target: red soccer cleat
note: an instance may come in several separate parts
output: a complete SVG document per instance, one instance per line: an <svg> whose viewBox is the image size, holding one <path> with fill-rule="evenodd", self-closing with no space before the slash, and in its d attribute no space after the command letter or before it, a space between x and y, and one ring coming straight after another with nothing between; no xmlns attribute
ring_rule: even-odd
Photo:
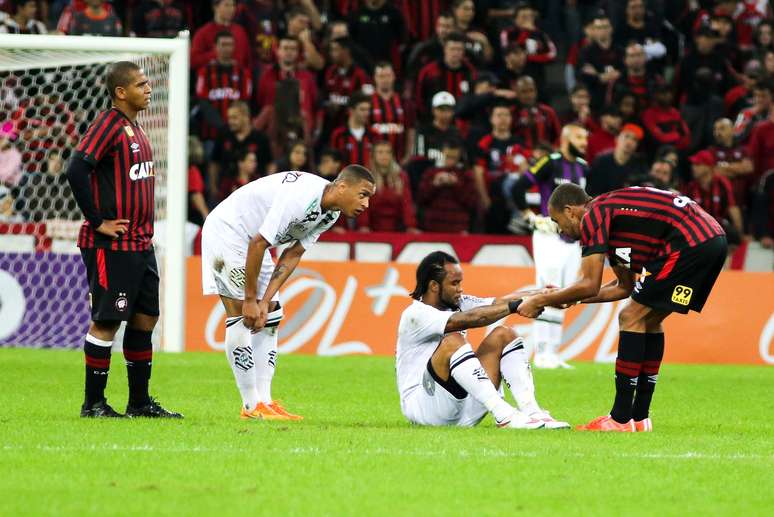
<svg viewBox="0 0 774 517"><path fill-rule="evenodd" d="M596 418L587 424L577 426L575 430L588 431L619 432L635 432L635 425L633 420L631 419L626 423L617 423L610 415L606 415Z"/></svg>
<svg viewBox="0 0 774 517"><path fill-rule="evenodd" d="M653 430L652 423L651 419L648 417L640 421L634 421L635 429L636 427L636 432L652 432Z"/></svg>

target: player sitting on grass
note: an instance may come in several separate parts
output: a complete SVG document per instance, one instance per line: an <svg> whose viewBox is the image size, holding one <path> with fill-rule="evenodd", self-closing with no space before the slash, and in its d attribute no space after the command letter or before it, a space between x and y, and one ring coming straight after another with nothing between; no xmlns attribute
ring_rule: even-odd
<svg viewBox="0 0 774 517"><path fill-rule="evenodd" d="M555 189L549 200L550 215L564 235L580 241L583 255L579 280L570 286L524 298L518 309L520 315L536 318L546 306L565 307L569 304L611 302L632 296L619 315L620 335L615 371L616 397L610 414L596 418L579 430L632 432L652 430L649 409L664 351L664 331L661 322L673 312L701 311L724 264L727 252L727 241L722 227L690 198L650 187L632 187L616 190L591 199L581 187L566 182ZM605 258L610 261L617 279L601 286Z"/></svg>
<svg viewBox="0 0 774 517"><path fill-rule="evenodd" d="M277 349L277 327L284 314L279 302L279 290L295 269L305 251L316 242L321 234L333 225L342 212L347 217L356 217L369 207L369 199L375 192L374 179L368 170L358 165L348 165L332 183L316 175L298 171L280 172L254 181L238 189L216 207L207 218L202 230L202 282L204 294L219 294L226 312L226 354L242 398L241 418L245 419L300 420L300 416L290 414L271 397L271 384L275 369ZM276 267L270 253L270 248L291 242L278 259Z"/></svg>
<svg viewBox="0 0 774 517"><path fill-rule="evenodd" d="M402 314L399 325L397 351L397 377L403 415L414 424L438 426L445 425L474 426L490 411L498 426L523 429L552 428L569 428L569 424L557 421L540 408L535 398L533 381L523 341L510 327L498 325L483 341L475 352L467 341L465 331L470 328L483 327L496 322L514 312L523 294L517 293L499 298L479 298L462 294L462 269L454 257L441 251L431 253L422 260L416 272L417 285L412 295L414 301ZM514 408L503 399L498 388L503 378L510 389L520 409Z"/></svg>

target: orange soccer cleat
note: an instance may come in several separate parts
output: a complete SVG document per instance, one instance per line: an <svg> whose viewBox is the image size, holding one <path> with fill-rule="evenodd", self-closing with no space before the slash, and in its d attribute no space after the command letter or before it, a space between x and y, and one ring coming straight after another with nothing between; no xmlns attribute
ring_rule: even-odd
<svg viewBox="0 0 774 517"><path fill-rule="evenodd" d="M271 420L287 420L287 418L276 412L268 405L259 402L254 409L248 410L243 407L241 410L240 419L246 419Z"/></svg>
<svg viewBox="0 0 774 517"><path fill-rule="evenodd" d="M617 423L609 414L604 416L598 417L587 424L577 426L575 430L590 431L619 432L635 432L635 428L634 421L630 419L627 423Z"/></svg>
<svg viewBox="0 0 774 517"><path fill-rule="evenodd" d="M636 432L652 432L653 430L652 423L651 419L648 417L644 419L639 421L634 421Z"/></svg>
<svg viewBox="0 0 774 517"><path fill-rule="evenodd" d="M281 419L288 420L302 420L303 416L292 414L287 411L281 404L279 400L274 400L267 406L276 414L280 415Z"/></svg>

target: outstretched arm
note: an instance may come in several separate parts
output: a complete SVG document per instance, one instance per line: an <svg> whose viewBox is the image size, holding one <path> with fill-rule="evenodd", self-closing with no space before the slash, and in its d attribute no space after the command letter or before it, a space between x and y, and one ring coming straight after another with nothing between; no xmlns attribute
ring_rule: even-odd
<svg viewBox="0 0 774 517"><path fill-rule="evenodd" d="M470 310L457 312L452 315L447 322L444 333L460 331L472 328L484 327L497 321L515 312L521 302L520 300L512 300L509 302L497 302L490 305L478 307Z"/></svg>
<svg viewBox="0 0 774 517"><path fill-rule="evenodd" d="M627 268L620 266L614 266L613 269L617 278L601 287L598 294L595 296L581 300L580 303L600 303L616 301L626 298L630 295L634 287L634 280L635 274Z"/></svg>

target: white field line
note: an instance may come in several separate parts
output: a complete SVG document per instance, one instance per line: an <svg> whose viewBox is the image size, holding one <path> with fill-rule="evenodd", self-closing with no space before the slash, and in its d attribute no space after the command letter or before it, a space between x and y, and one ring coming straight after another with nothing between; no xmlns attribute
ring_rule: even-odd
<svg viewBox="0 0 774 517"><path fill-rule="evenodd" d="M270 449L262 448L263 453L286 454L308 456L338 455L359 456L388 456L443 457L457 456L463 458L547 458L551 457L564 458L597 458L601 459L610 457L653 460L700 460L723 461L774 461L774 454L739 453L721 454L690 451L679 453L659 453L605 452L597 454L578 452L568 452L551 454L534 451L506 451L493 449L453 450L414 450L383 448L372 448L353 451L329 450L317 447L295 447L286 449L276 448ZM58 453L77 452L146 452L169 453L229 453L244 454L244 448L216 447L199 447L161 446L148 444L136 445L107 444L84 446L36 445L32 446L5 444L0 450L4 452L17 451L32 451Z"/></svg>

